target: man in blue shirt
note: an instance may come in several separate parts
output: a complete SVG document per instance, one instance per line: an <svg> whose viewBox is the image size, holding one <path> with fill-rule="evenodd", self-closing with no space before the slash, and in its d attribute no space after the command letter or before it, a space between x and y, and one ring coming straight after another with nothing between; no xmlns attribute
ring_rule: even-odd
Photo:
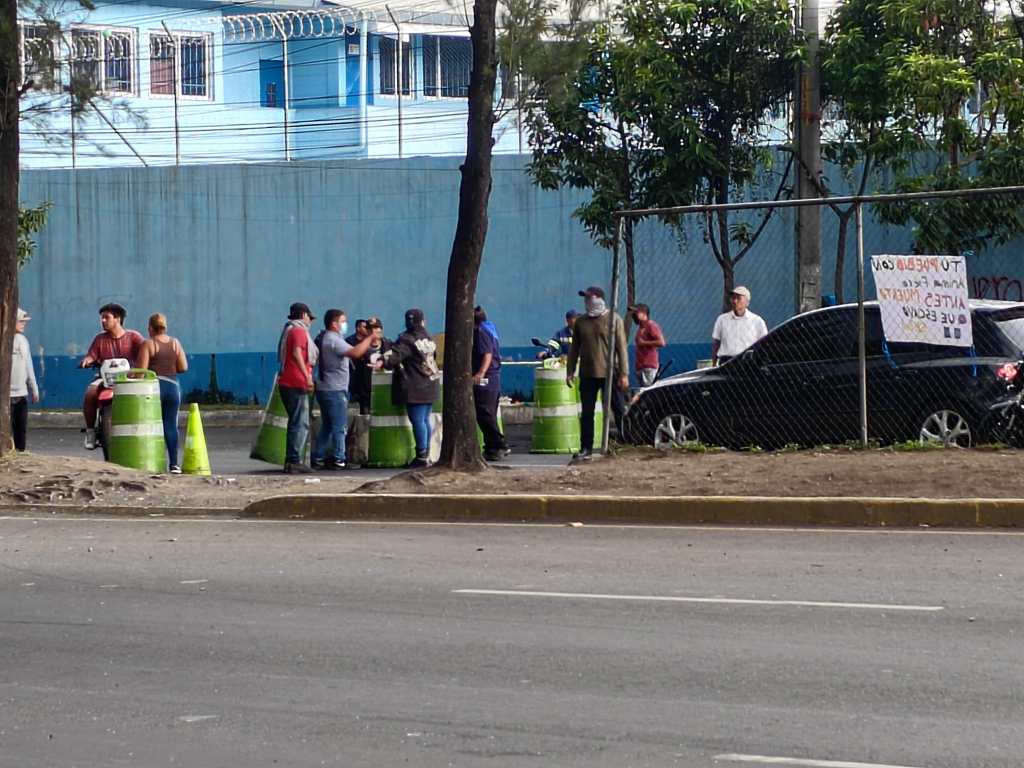
<svg viewBox="0 0 1024 768"><path fill-rule="evenodd" d="M579 314L576 310L570 309L565 315L566 325L558 331L552 336L552 340L557 341L561 349L560 354L564 356L568 355L572 340L575 322Z"/></svg>
<svg viewBox="0 0 1024 768"><path fill-rule="evenodd" d="M501 359L497 333L490 330L494 325L487 320L486 312L479 306L474 309L474 338L472 354L472 366L474 386L474 401L477 423L483 435L484 441L484 458L489 461L497 461L510 452L505 439L498 425L497 414L501 388L500 375Z"/></svg>

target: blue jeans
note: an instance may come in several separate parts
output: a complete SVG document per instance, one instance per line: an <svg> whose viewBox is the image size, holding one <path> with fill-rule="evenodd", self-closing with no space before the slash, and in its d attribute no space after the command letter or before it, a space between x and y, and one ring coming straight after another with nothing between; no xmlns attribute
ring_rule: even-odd
<svg viewBox="0 0 1024 768"><path fill-rule="evenodd" d="M348 396L347 391L326 391L316 390L316 398L320 408L321 424L312 452L312 458L314 462L333 459L336 463L344 463L346 459L345 445L347 430Z"/></svg>
<svg viewBox="0 0 1024 768"><path fill-rule="evenodd" d="M306 389L281 386L279 390L283 404L288 415L288 419L286 443L286 464L302 464L302 458L308 437L309 429L309 394Z"/></svg>
<svg viewBox="0 0 1024 768"><path fill-rule="evenodd" d="M429 452L431 431L430 418L432 407L431 403L423 404L406 404L408 418L412 424L417 454L423 454Z"/></svg>
<svg viewBox="0 0 1024 768"><path fill-rule="evenodd" d="M178 417L181 398L180 386L178 382L160 377L159 382L160 399L164 437L170 466L178 466L178 443L179 439L178 426Z"/></svg>

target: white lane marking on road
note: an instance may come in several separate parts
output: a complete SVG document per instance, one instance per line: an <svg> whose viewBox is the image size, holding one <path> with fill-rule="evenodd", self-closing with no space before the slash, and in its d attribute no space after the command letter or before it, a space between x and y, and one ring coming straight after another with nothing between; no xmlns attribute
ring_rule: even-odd
<svg viewBox="0 0 1024 768"><path fill-rule="evenodd" d="M714 760L719 761L754 763L765 765L804 766L812 768L915 768L910 766L876 763L811 759L738 754L722 754L714 756Z"/></svg>
<svg viewBox="0 0 1024 768"><path fill-rule="evenodd" d="M277 525L318 525L435 527L551 528L565 528L565 523L442 522L432 521L302 520L246 519L218 517L183 517L163 516L159 519L147 518L51 516L43 518L13 515L0 515L0 522L5 521L105 523L148 523L153 524L172 523ZM963 536L999 536L1024 537L1024 531L996 530L960 530L937 528L920 529L872 528L847 528L825 527L818 528L686 525L656 525L588 523L587 528L634 530L663 530L729 533L745 532L760 533L772 533L882 535Z"/></svg>
<svg viewBox="0 0 1024 768"><path fill-rule="evenodd" d="M943 606L934 606L818 601L792 600L777 600L704 597L641 595L623 595L592 593L549 592L517 590L457 589L452 593L494 596L540 597L557 598L611 600L739 605L786 606L883 610L933 612L944 610Z"/></svg>
<svg viewBox="0 0 1024 768"><path fill-rule="evenodd" d="M177 718L181 721L187 723L193 723L220 718L218 715L187 715Z"/></svg>
<svg viewBox="0 0 1024 768"><path fill-rule="evenodd" d="M192 585L208 583L208 579L195 579L193 580L186 580L178 582L182 585Z"/></svg>

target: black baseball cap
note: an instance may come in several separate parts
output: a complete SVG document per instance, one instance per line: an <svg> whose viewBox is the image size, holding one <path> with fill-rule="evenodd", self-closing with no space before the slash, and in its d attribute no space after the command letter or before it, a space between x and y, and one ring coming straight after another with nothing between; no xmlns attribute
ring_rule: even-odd
<svg viewBox="0 0 1024 768"><path fill-rule="evenodd" d="M307 304L300 302L296 302L290 305L288 319L294 320L302 318L303 314L309 315L310 319L315 319L315 316L310 309Z"/></svg>
<svg viewBox="0 0 1024 768"><path fill-rule="evenodd" d="M583 290L579 291L578 296L585 297L594 296L603 299L605 298L605 292L600 286L591 286Z"/></svg>

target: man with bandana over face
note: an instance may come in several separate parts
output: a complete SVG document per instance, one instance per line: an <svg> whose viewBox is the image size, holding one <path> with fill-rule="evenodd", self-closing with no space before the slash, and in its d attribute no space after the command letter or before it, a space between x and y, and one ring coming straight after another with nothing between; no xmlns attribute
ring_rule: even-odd
<svg viewBox="0 0 1024 768"><path fill-rule="evenodd" d="M572 386L578 363L581 410L581 450L573 457L580 462L592 458L594 435L594 413L598 392L603 393L609 364L614 372L611 402L617 425L621 427L624 410L624 393L629 387L625 329L622 319L617 314L612 317L614 338L613 360L608 360L609 310L606 306L603 288L592 286L578 293L584 298L585 314L577 318L568 357L566 380L567 386Z"/></svg>

